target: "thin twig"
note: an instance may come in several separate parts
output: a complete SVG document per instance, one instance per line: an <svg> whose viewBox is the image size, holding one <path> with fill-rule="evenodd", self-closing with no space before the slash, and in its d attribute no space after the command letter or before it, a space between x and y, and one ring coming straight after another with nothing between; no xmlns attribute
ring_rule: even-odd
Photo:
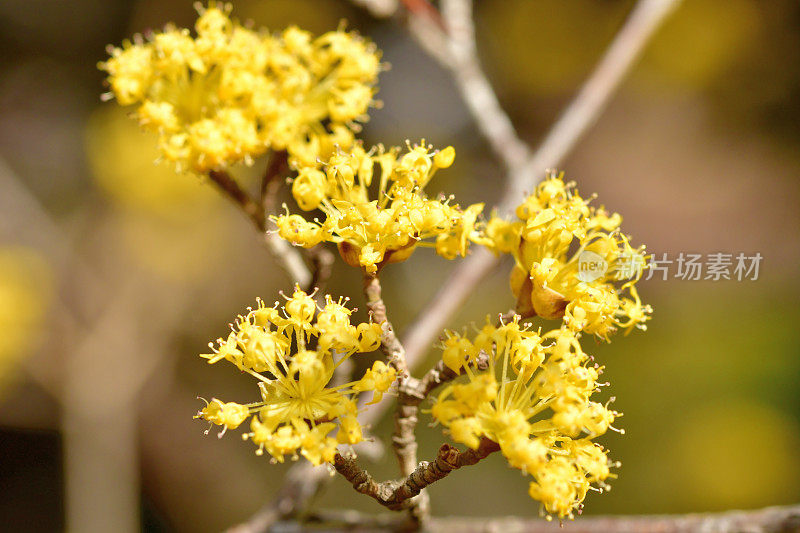
<svg viewBox="0 0 800 533"><path fill-rule="evenodd" d="M330 267L322 261L316 263L309 252L301 250L292 246L273 231L267 231L268 217L278 211L278 195L284 183L283 177L288 169L288 155L286 151L280 151L272 154L267 167L261 181L260 196L261 209L265 219L265 228L261 231L264 233L265 243L284 271L293 282L298 284L308 292L312 291L320 279L327 279L330 273ZM310 271L307 262L313 264ZM303 258L304 253L308 261ZM317 268L324 269L318 272Z"/></svg>
<svg viewBox="0 0 800 533"><path fill-rule="evenodd" d="M444 361L440 359L421 379L415 381L415 390L408 394L416 400L417 405L430 395L436 388L457 378L463 374L463 372L457 372L445 365ZM469 366L473 367L477 370L484 371L489 368L489 354L482 351Z"/></svg>
<svg viewBox="0 0 800 533"><path fill-rule="evenodd" d="M507 212L523 199L524 191L533 189L547 168L556 166L574 146L583 133L594 123L611 96L659 26L680 2L680 0L640 0L601 60L574 100L566 109L542 144L519 171L508 175L505 192L499 204L502 212ZM478 249L458 265L446 284L438 291L424 311L408 329L404 341L408 365L411 369L424 355L433 341L455 312L460 308L479 282L498 264L499 259L483 249Z"/></svg>
<svg viewBox="0 0 800 533"><path fill-rule="evenodd" d="M382 290L379 278L377 274L364 273L363 288L366 299L366 304L372 316L374 322L382 325L381 349L401 378L406 377L408 373L405 358L405 350L395 334L391 323L388 319L386 307L382 299Z"/></svg>
<svg viewBox="0 0 800 533"><path fill-rule="evenodd" d="M441 15L435 6L428 0L400 0L405 8L414 18L427 19L439 30L444 31L446 28Z"/></svg>
<svg viewBox="0 0 800 533"><path fill-rule="evenodd" d="M281 259L282 265L288 276L308 292L318 289L317 294L321 301L323 294L323 289L330 277L335 258L333 253L322 244L313 247L309 249L295 248L290 245L273 232L267 232L265 237L267 245L275 256ZM282 178L288 170L288 155L286 151L280 151L272 154L262 180L261 187L261 200L262 210L266 217L277 212L278 195L283 184Z"/></svg>
<svg viewBox="0 0 800 533"><path fill-rule="evenodd" d="M280 490L271 503L263 507L245 522L234 526L228 529L226 533L260 533L269 530L277 521L302 514L307 504L331 478L326 468L316 468L307 461L295 465L289 469Z"/></svg>
<svg viewBox="0 0 800 533"><path fill-rule="evenodd" d="M309 289L314 277L306 265L300 253L288 243L280 238L275 232L267 232L266 223L267 215L272 209L266 210L264 206L270 206L269 202L274 198L276 184L280 187L279 172L284 166L282 162L283 156L279 154L274 154L261 185L262 197L260 202L255 201L226 171L216 170L209 172L209 177L228 198L235 203L252 222L258 232L264 235L265 243L282 268L293 282L297 283L302 287Z"/></svg>
<svg viewBox="0 0 800 533"><path fill-rule="evenodd" d="M322 295L329 279L332 273L332 269L335 262L335 254L321 243L309 249L305 250L306 257L312 266L311 271L311 279L306 285L308 292L318 289L318 294Z"/></svg>
<svg viewBox="0 0 800 533"><path fill-rule="evenodd" d="M333 467L351 483L357 492L370 496L384 506L393 510L401 510L410 507L412 499L419 494L427 486L445 477L454 470L466 466L475 464L492 453L499 450L499 445L484 438L476 450L468 449L463 452L448 444L442 444L434 461L422 461L402 482L390 481L379 483L375 481L369 473L358 465L354 458L336 454Z"/></svg>
<svg viewBox="0 0 800 533"><path fill-rule="evenodd" d="M306 514L301 521L302 525L322 526L327 531L335 530L350 531L354 530L361 531L394 531L402 529L406 521L393 513L385 513L378 515L369 514L349 509L321 509L312 511ZM289 521L276 524L275 531L296 530L299 524ZM288 526L284 530L283 525Z"/></svg>
<svg viewBox="0 0 800 533"><path fill-rule="evenodd" d="M285 151L279 151L271 154L268 164L261 181L260 193L262 213L266 216L277 211L277 196L282 184L281 177L285 174L288 169L288 153Z"/></svg>
<svg viewBox="0 0 800 533"><path fill-rule="evenodd" d="M383 330L381 342L381 349L397 372L398 397L394 420L394 429L392 437L393 448L399 464L401 476L409 476L414 472L417 461L417 443L414 431L417 423L418 408L407 393L409 383L416 381L408 373L403 346L395 334L386 312L386 307L382 299L380 282L377 274L364 273L364 291L368 307L374 321L382 325ZM428 513L427 497L423 496L405 506L412 509L411 516L412 520L418 523L425 519Z"/></svg>
<svg viewBox="0 0 800 533"><path fill-rule="evenodd" d="M367 306L375 322L382 325L381 349L392 367L396 370L398 378L398 388L402 390L409 377L405 359L405 350L397 337L387 316L386 307L382 299L380 282L377 274L364 273L364 290ZM395 416L395 430L392 438L395 451L399 462L402 476L407 476L413 471L416 465L416 452L417 446L413 431L416 422L416 418L412 421L408 419L409 414L405 412L406 402L398 398L398 409Z"/></svg>
<svg viewBox="0 0 800 533"><path fill-rule="evenodd" d="M264 211L258 203L243 189L239 185L226 171L218 170L213 170L209 172L209 177L229 199L235 203L250 219L258 230L262 232L266 230L266 219Z"/></svg>

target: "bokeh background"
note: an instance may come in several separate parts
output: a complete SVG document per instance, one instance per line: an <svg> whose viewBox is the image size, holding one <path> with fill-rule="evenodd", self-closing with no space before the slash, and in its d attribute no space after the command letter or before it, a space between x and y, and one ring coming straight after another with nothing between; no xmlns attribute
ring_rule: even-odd
<svg viewBox="0 0 800 533"><path fill-rule="evenodd" d="M189 0L92 1L6 0L0 4L0 492L0 531L50 531L81 526L87 512L98 513L122 530L139 516L147 531L216 531L249 517L276 492L287 465L272 466L233 434L219 440L192 416L201 404L198 395L248 400L255 392L250 380L198 359L207 342L225 333L228 322L259 296L269 301L291 286L243 217L208 185L155 164L154 143L113 103L100 103L103 75L95 68L107 44L170 21L190 27L196 15ZM623 464L610 494L588 496L586 513L680 513L783 504L800 501L800 279L800 5L792 0L687 0L657 35L600 120L561 166L585 194L596 192L606 207L624 214L624 230L654 253L759 253L764 257L757 281L643 280L639 293L656 309L647 331L584 347L604 363L626 435L609 434L601 440ZM426 56L394 21L377 21L344 0L246 0L234 2L234 15L276 30L293 23L318 33L337 27L341 20L377 42L392 69L381 75L382 109L375 110L363 134L367 142L393 144L424 138L438 146L455 145L457 164L438 175L433 188L455 193L462 203L496 200L502 172L473 123L447 73ZM482 0L475 5L480 57L503 105L525 139L535 145L584 79L633 6L631 0ZM537 515L539 506L526 496L527 482L497 456L435 484L430 490L435 514ZM455 265L423 251L385 272L384 295L397 329L402 330L424 306ZM450 326L458 327L511 307L506 264L475 292ZM381 510L337 478L317 504L344 506L375 512ZM328 290L361 303L359 274L338 264ZM443 439L440 429L420 424L421 458L430 457ZM379 478L395 475L393 457L369 466ZM383 422L375 433L386 436L391 425Z"/></svg>

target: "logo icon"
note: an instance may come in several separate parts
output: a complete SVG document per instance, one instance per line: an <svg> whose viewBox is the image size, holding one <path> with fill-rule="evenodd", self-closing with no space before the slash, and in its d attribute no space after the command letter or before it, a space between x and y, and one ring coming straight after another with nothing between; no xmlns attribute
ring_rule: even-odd
<svg viewBox="0 0 800 533"><path fill-rule="evenodd" d="M586 282L590 282L600 278L607 272L608 264L602 256L592 251L585 250L578 256L578 271L577 278L581 281Z"/></svg>

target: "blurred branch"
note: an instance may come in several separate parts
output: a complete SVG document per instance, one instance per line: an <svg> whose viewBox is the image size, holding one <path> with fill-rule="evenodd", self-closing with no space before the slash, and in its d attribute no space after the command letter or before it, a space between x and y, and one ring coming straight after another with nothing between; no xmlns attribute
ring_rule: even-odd
<svg viewBox="0 0 800 533"><path fill-rule="evenodd" d="M585 517L576 519L563 526L557 522L548 522L540 518L496 518L462 517L432 518L428 526L428 531L445 533L456 532L523 531L527 533L569 532L574 533L605 533L611 531L621 533L686 533L700 531L719 533L797 533L800 529L800 505L780 507L771 507L753 511L731 511L720 513L677 515ZM324 526L326 531L378 530L401 531L405 522L391 514L369 515L350 510L323 510L309 515L303 523L317 527ZM287 523L280 530L302 531L302 524Z"/></svg>
<svg viewBox="0 0 800 533"><path fill-rule="evenodd" d="M438 10L426 0L402 0L407 13L407 26L408 30L418 45L429 55L439 62L443 67L448 68L451 58L449 38L446 32L443 20Z"/></svg>
<svg viewBox="0 0 800 533"><path fill-rule="evenodd" d="M374 18L386 18L392 16L397 11L398 5L398 0L351 0L354 4L367 10Z"/></svg>
<svg viewBox="0 0 800 533"><path fill-rule="evenodd" d="M62 290L59 294L61 307L54 315L59 319L49 325L49 330L66 329L54 345L74 349L65 354L63 368L52 360L40 365L27 358L26 369L31 377L46 388L61 405L64 454L66 523L69 530L94 531L113 529L117 531L134 531L140 527L139 506L140 489L137 439L138 409L137 397L141 387L165 360L161 335L144 335L141 330L144 315L153 319L152 311L145 313L145 301L139 296L151 293L142 290L138 279L120 271L120 279L111 280L100 277L95 268L73 249L68 238L35 197L0 157L0 199L5 213L14 213L17 227L3 227L4 233L34 240L69 276L72 288L79 287L81 299L69 301ZM160 316L171 311L176 317L181 306L159 306ZM60 352L48 349L51 358ZM80 341L74 348L70 343Z"/></svg>
<svg viewBox="0 0 800 533"><path fill-rule="evenodd" d="M464 260L457 265L446 283L437 292L414 322L408 326L402 342L406 345L408 365L413 368L425 355L434 341L440 334L454 313L458 311L475 288L499 263L499 259L484 248L477 248Z"/></svg>
<svg viewBox="0 0 800 533"><path fill-rule="evenodd" d="M678 7L682 0L639 0L620 30L590 76L553 126L520 172L512 178L499 208L503 213L513 209L527 190L531 190L544 175L546 169L554 167L570 152L590 127L594 124L625 77L641 55L649 41L669 15Z"/></svg>
<svg viewBox="0 0 800 533"><path fill-rule="evenodd" d="M311 273L312 275L310 280L306 285L308 293L318 288L317 296L322 299L325 288L332 273L332 269L335 262L335 254L321 243L311 248L304 250L308 261L312 264ZM278 238L282 242L286 242L279 238Z"/></svg>
<svg viewBox="0 0 800 533"><path fill-rule="evenodd" d="M70 274L73 285L80 285L90 298L98 297L105 293L104 281L95 267L87 263L84 257L76 253L68 237L54 220L51 215L8 164L0 155L0 212L7 216L0 217L0 232L18 241L24 241L44 251L52 261L62 267L69 265L73 268ZM76 323L88 325L90 320L85 309L76 309L66 318L74 319Z"/></svg>
<svg viewBox="0 0 800 533"><path fill-rule="evenodd" d="M304 511L306 505L331 478L326 468L316 468L307 461L297 464L288 470L280 490L271 503L263 507L246 522L229 528L226 533L255 533L266 532L279 521L288 517L296 516Z"/></svg>
<svg viewBox="0 0 800 533"><path fill-rule="evenodd" d="M277 202L277 195L282 185L281 176L287 172L288 168L288 156L287 152L282 150L277 152L272 152L266 169L262 177L260 190L261 204L261 211L265 218L267 214L276 212ZM265 221L264 226L267 226Z"/></svg>
<svg viewBox="0 0 800 533"><path fill-rule="evenodd" d="M253 199L227 172L214 170L209 172L209 177L228 198L235 203L252 222L258 232L264 235L265 242L271 253L277 260L290 279L304 288L309 289L313 280L317 277L310 272L299 251L282 239L275 233L267 231L266 221L267 213L266 207L273 207L270 202L274 202L275 186L280 186L279 174L285 166L285 152L274 153L261 185L262 198L260 203Z"/></svg>
<svg viewBox="0 0 800 533"><path fill-rule="evenodd" d="M153 307L140 283L120 272L120 278L114 289L114 303L97 318L90 331L81 334L81 342L70 355L65 364L62 410L67 502L66 510L69 529L75 531L135 531L140 527L139 508L140 480L138 438L139 393L142 387L170 358L165 344L169 336L155 334L144 321L153 318ZM167 324L174 324L184 306L160 306L158 313Z"/></svg>
<svg viewBox="0 0 800 533"><path fill-rule="evenodd" d="M472 0L441 0L442 16L449 39L450 59L446 65L453 74L458 88L476 124L494 152L503 163L510 174L516 174L525 161L529 158L529 148L519 137L509 117L502 108L492 87L481 68L477 53L475 31L472 9L473 5Z"/></svg>
<svg viewBox="0 0 800 533"><path fill-rule="evenodd" d="M519 167L511 168L507 176L505 190L499 205L501 213L509 212L521 200L526 190L532 190L544 174L545 169L556 166L575 145L588 128L593 124L622 80L659 26L680 2L680 0L640 0L596 67L575 98L567 107L536 151ZM498 264L499 259L480 247L458 265L446 284L438 291L424 311L408 329L404 341L408 363L411 368L420 360L451 317L463 304L479 282ZM466 35L472 24L463 22L469 9L457 4L466 4L468 0L446 0L442 4L451 4L450 16L468 29L461 32ZM476 114L475 119L480 123L482 117ZM481 128L485 135L488 128Z"/></svg>
<svg viewBox="0 0 800 533"><path fill-rule="evenodd" d="M440 29L444 28L441 16L436 7L432 4L430 0L401 0L402 4L409 13L417 17L429 19L431 23L432 23Z"/></svg>

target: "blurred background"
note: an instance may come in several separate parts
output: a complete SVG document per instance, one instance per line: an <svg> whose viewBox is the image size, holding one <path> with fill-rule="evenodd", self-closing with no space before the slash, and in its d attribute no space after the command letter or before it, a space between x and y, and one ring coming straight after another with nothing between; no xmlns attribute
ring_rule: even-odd
<svg viewBox="0 0 800 533"><path fill-rule="evenodd" d="M192 416L203 403L196 396L248 401L257 393L250 379L197 358L258 295L269 302L291 286L245 218L208 185L155 164L155 145L115 103L100 103L103 75L96 67L106 45L170 21L190 28L196 16L189 0L91 1L6 0L0 4L0 489L0 531L47 531L84 528L86 513L106 515L110 523L132 516L148 531L217 531L249 517L276 492L288 465L273 466L234 434L219 440ZM612 344L583 343L604 365L626 435L608 434L601 441L623 465L609 495L588 495L586 513L680 513L783 504L800 501L800 279L800 5L792 0L687 0L665 25L601 118L561 167L580 189L624 216L623 230L654 254L760 253L763 257L758 280L691 281L657 276L640 284L640 294L656 309L647 331L617 336ZM363 134L367 143L398 144L423 137L437 146L455 145L457 162L428 188L454 193L462 204L496 200L503 171L478 133L449 77L393 21L377 21L348 2L335 0L236 0L233 15L277 31L292 23L318 33L336 28L341 20L377 42L392 69L381 75L379 96L385 107L373 111ZM485 69L521 135L534 146L586 77L634 3L629 0L483 0L476 3L478 46ZM497 456L435 484L431 490L434 514L537 515L539 505L527 497L527 481ZM403 331L455 265L423 250L384 273L384 297L396 327ZM450 327L458 327L511 307L507 263L474 293ZM317 504L379 512L379 507L336 478ZM328 291L363 306L358 273L337 263ZM444 437L422 420L420 458L431 458ZM395 460L390 456L368 467L381 479L396 474ZM246 184L263 166L238 175ZM391 424L384 421L375 433L388 436Z"/></svg>

